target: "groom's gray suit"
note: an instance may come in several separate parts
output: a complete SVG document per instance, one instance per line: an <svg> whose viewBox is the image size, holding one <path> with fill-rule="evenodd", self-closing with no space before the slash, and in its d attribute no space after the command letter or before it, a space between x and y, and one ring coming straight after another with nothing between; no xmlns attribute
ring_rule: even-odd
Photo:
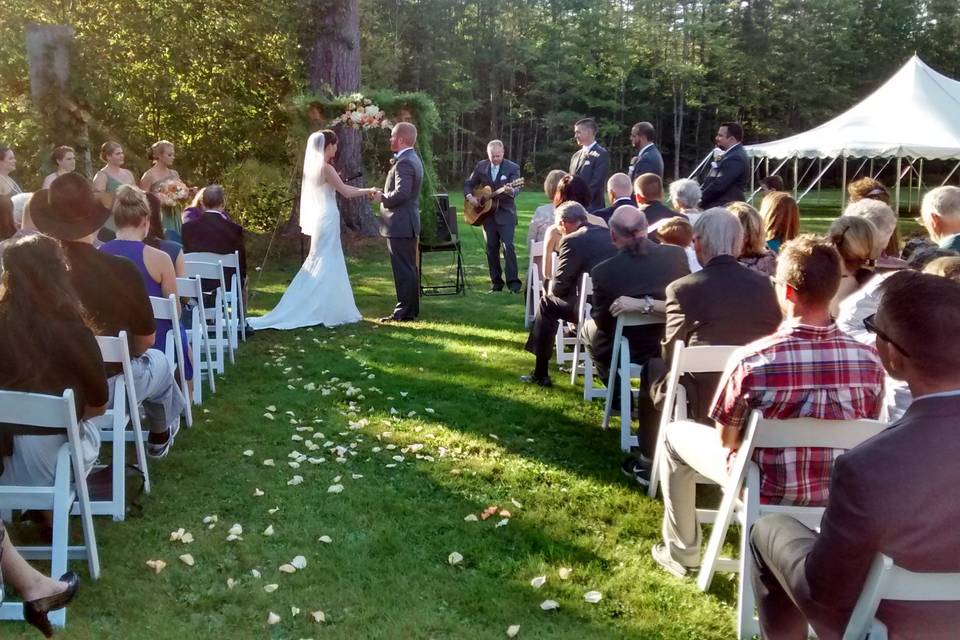
<svg viewBox="0 0 960 640"><path fill-rule="evenodd" d="M408 148L400 152L386 179L381 201L380 234L386 238L393 271L397 300L393 315L397 319L415 319L419 312L419 286L416 263L417 246L420 233L419 199L423 175L423 165L415 150Z"/></svg>

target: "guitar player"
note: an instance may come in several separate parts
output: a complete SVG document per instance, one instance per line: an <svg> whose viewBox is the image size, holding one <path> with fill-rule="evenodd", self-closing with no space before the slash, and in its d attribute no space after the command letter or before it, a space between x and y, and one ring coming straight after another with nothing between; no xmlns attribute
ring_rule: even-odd
<svg viewBox="0 0 960 640"><path fill-rule="evenodd" d="M507 185L501 194L496 196L496 208L493 214L487 217L482 224L486 247L486 253L491 284L490 293L502 291L505 286L500 260L500 249L502 244L506 274L506 286L513 293L520 293L521 289L514 240L517 218L515 199L517 191ZM499 140L491 140L487 145L487 160L480 160L464 184L464 198L475 207L480 203L473 194L475 188L489 186L494 191L520 178L520 169L517 164L504 158L504 144Z"/></svg>

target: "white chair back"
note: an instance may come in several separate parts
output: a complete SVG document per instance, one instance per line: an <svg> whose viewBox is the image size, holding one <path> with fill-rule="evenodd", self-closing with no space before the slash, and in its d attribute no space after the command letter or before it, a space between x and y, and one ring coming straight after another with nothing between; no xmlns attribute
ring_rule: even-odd
<svg viewBox="0 0 960 640"><path fill-rule="evenodd" d="M177 295L181 298L186 298L190 303L191 311L190 347L195 373L193 383L193 402L198 405L202 404L202 386L203 372L206 371L211 392L216 392L214 372L218 365L222 368L222 344L220 344L219 360L214 360L211 355L211 348L209 336L206 330L206 312L204 306L202 287L200 279L196 278L177 278Z"/></svg>
<svg viewBox="0 0 960 640"><path fill-rule="evenodd" d="M185 267L188 277L198 277L202 279L211 279L222 283L215 291L213 305L204 307L208 338L212 340L217 354L217 373L222 374L224 370L223 354L225 351L229 354L231 363L234 363L233 347L228 335L230 326L229 310L226 306L225 301L226 287L222 263L191 262L187 261Z"/></svg>
<svg viewBox="0 0 960 640"><path fill-rule="evenodd" d="M95 336L101 351L101 356L105 364L119 364L122 368L122 375L114 377L113 404L105 415L112 418L110 429L101 425L101 440L113 442L112 471L112 499L108 501L92 501L91 506L95 515L111 515L116 520L123 520L125 516L125 457L126 443L128 439L134 442L138 463L144 477L144 492L149 493L151 489L150 479L140 418L140 403L137 397L133 376L127 334L122 330L117 336ZM131 434L127 434L127 424L131 424Z"/></svg>
<svg viewBox="0 0 960 640"><path fill-rule="evenodd" d="M739 346L731 345L708 345L687 347L683 340L677 340L674 344L664 403L660 421L656 447L652 465L648 493L651 498L656 496L659 483L659 464L663 449L663 442L670 422L687 419L685 388L679 383L683 374L710 373L720 373L724 371L728 363Z"/></svg>
<svg viewBox="0 0 960 640"><path fill-rule="evenodd" d="M862 591L855 606L843 636L843 640L863 640L868 637L872 640L887 640L887 631L885 625L874 617L881 601L885 600L908 601L960 601L960 573L931 573L912 572L895 565L892 559L879 552L873 562Z"/></svg>
<svg viewBox="0 0 960 640"><path fill-rule="evenodd" d="M80 438L73 391L68 389L59 396L0 390L0 425L7 423L42 429L66 430L67 441L58 452L53 486L11 485L0 486L0 511L36 509L53 510L53 534L50 546L21 546L17 549L24 558L50 560L50 576L55 580L67 571L68 558L87 558L90 576L96 581L100 576L100 565L86 479L79 452ZM84 536L84 545L71 547L69 543L69 518L71 506L77 502ZM0 605L0 620L23 620L23 603L5 602ZM63 627L66 621L66 610L62 609L49 615L52 625Z"/></svg>
<svg viewBox="0 0 960 640"><path fill-rule="evenodd" d="M534 318L536 307L539 302L540 294L540 290L542 287L542 271L535 259L539 257L541 266L544 253L545 241L538 242L531 240L528 249L528 267L526 285L525 326L528 329Z"/></svg>
<svg viewBox="0 0 960 640"><path fill-rule="evenodd" d="M176 295L172 294L167 298L150 296L155 320L171 321L172 329L168 331L164 341L165 347L164 351L172 369L178 376L178 388L184 402L186 423L187 427L193 427L192 409L189 400L188 382L186 378L186 365L185 354L180 329L179 306Z"/></svg>
<svg viewBox="0 0 960 640"><path fill-rule="evenodd" d="M233 272L229 283L229 287L225 288L224 302L229 312L230 329L229 333L233 348L236 349L238 337L246 342L246 327L242 285L240 274L240 262L239 251L235 250L232 254L217 254L209 252L192 252L185 254L185 261L196 262L221 263L224 268L232 268ZM223 284L227 284L225 278Z"/></svg>

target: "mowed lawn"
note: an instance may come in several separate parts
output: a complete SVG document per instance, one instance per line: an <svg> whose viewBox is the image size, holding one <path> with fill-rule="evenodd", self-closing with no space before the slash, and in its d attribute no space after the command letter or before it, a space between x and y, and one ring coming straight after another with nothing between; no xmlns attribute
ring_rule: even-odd
<svg viewBox="0 0 960 640"><path fill-rule="evenodd" d="M586 402L561 374L549 390L522 385L516 379L533 365L523 345L522 296L489 294L481 237L477 229L461 227L469 288L465 296L423 298L420 323L380 326L373 319L390 311L395 299L386 251L380 241L358 242L347 261L363 322L346 328L259 332L245 344L196 415L196 428L180 434L170 457L151 465L154 493L143 498L143 515L118 523L102 517L96 523L104 576L92 584L81 562L72 565L84 574L79 600L70 608L64 638L504 638L510 625L519 625L519 638L730 638L734 633L735 581L720 575L709 594L656 569L648 551L659 536L662 504L646 497L621 475L617 432L600 430L602 406ZM251 315L271 309L298 266L296 259L271 256L263 272L252 275ZM437 281L450 274L450 254L430 254L428 275ZM520 246L533 208L543 197L535 193L521 195ZM35 638L34 631L18 623L0 622L0 637ZM278 568L302 555L307 566L289 575ZM194 535L190 544L169 540L179 527ZM168 564L158 575L144 563L160 559ZM239 540L226 541L233 524L243 527ZM603 596L596 604L583 599L592 590ZM540 608L547 599L558 603L554 611ZM193 556L193 567L178 559L183 553ZM539 589L530 584L540 575L547 579ZM323 612L324 622L316 622L311 612ZM266 624L272 611L280 623ZM455 551L463 561L450 564Z"/></svg>

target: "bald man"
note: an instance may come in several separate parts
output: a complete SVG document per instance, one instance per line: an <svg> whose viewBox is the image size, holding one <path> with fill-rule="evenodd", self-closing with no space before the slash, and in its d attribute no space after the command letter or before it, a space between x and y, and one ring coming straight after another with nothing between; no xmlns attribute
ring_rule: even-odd
<svg viewBox="0 0 960 640"><path fill-rule="evenodd" d="M388 174L383 192L375 195L372 200L381 204L380 234L387 239L388 250L390 254L397 299L397 303L391 315L380 318L381 322L399 322L415 320L419 312L419 285L416 262L418 240L420 233L420 192L423 179L423 165L414 148L417 137L417 129L412 123L400 122L393 127L390 138L390 148L394 155L395 161Z"/></svg>
<svg viewBox="0 0 960 640"><path fill-rule="evenodd" d="M634 205L633 194L633 185L628 175L624 173L614 173L607 182L607 193L612 205L608 207L593 212L593 214L603 219L605 223L609 223L609 219L620 206L629 205Z"/></svg>

